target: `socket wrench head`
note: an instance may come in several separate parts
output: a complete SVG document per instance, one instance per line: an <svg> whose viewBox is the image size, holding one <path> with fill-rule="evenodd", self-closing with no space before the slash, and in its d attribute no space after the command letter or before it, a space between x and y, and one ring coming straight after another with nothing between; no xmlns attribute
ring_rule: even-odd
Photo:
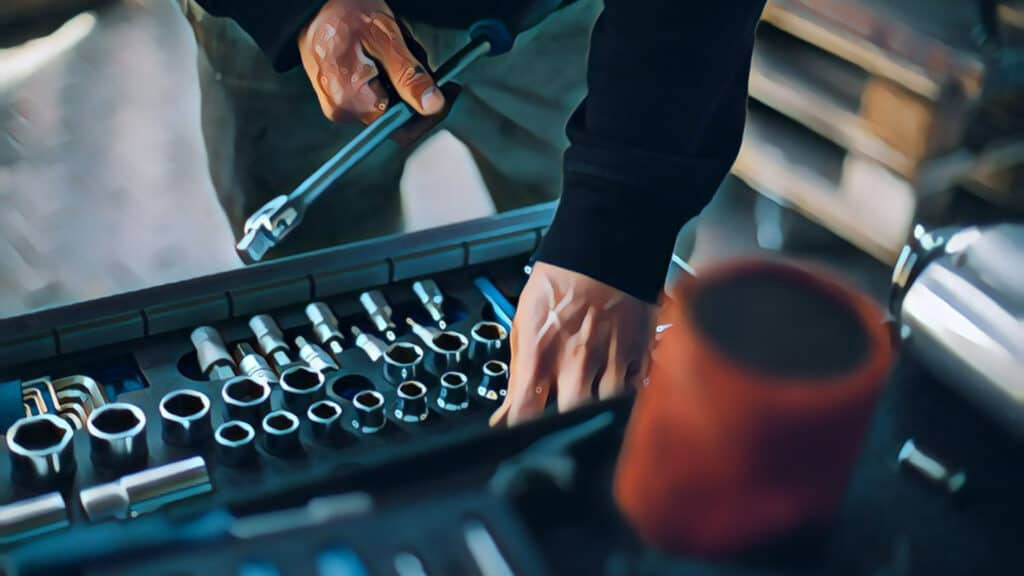
<svg viewBox="0 0 1024 576"><path fill-rule="evenodd" d="M249 423L238 420L232 420L223 423L215 430L214 439L217 446L220 462L231 467L240 467L254 462L256 457L255 444L256 431Z"/></svg>
<svg viewBox="0 0 1024 576"><path fill-rule="evenodd" d="M240 376L227 381L221 389L221 393L226 412L228 418L247 422L257 426L262 419L271 409L271 388L267 383L245 376Z"/></svg>
<svg viewBox="0 0 1024 576"><path fill-rule="evenodd" d="M283 372L280 379L280 388L283 394L283 401L286 408L296 413L302 413L313 403L323 398L325 393L324 386L325 378L322 373L306 367L298 366L287 369Z"/></svg>
<svg viewBox="0 0 1024 576"><path fill-rule="evenodd" d="M492 360L485 363L482 368L483 375L480 381L477 391L478 396L492 401L496 401L503 398L507 395L508 377L508 365L500 361Z"/></svg>
<svg viewBox="0 0 1024 576"><path fill-rule="evenodd" d="M261 423L266 450L272 455L282 458L295 458L303 455L303 450L300 438L300 421L296 415L286 410L277 410L266 414Z"/></svg>
<svg viewBox="0 0 1024 576"><path fill-rule="evenodd" d="M425 421L429 414L427 399L427 389L425 385L415 379L401 383L397 388L394 415L396 419L404 422L415 423Z"/></svg>
<svg viewBox="0 0 1024 576"><path fill-rule="evenodd" d="M11 459L13 478L17 483L27 486L48 486L69 479L73 476L76 466L73 441L73 429L67 421L52 414L44 414L20 419L9 428L6 434L8 450Z"/></svg>
<svg viewBox="0 0 1024 576"><path fill-rule="evenodd" d="M398 342L389 346L385 352L384 356L383 371L385 379L389 382L395 384L417 377L424 358L424 352L418 345L405 342Z"/></svg>
<svg viewBox="0 0 1024 576"><path fill-rule="evenodd" d="M457 412L467 409L469 405L468 380L467 376L461 372L445 372L440 379L441 386L437 400L437 405L442 409L449 412Z"/></svg>
<svg viewBox="0 0 1024 576"><path fill-rule="evenodd" d="M124 469L144 465L148 458L148 448L146 436L146 415L140 408L131 404L118 402L105 405L92 412L88 418L86 427L90 436L92 459L100 466L112 469Z"/></svg>
<svg viewBox="0 0 1024 576"><path fill-rule="evenodd" d="M467 357L467 351L469 347L469 340L462 334L452 331L444 331L434 335L431 341L431 347L435 358L434 363L438 372L443 372L456 370L462 367Z"/></svg>
<svg viewBox="0 0 1024 576"><path fill-rule="evenodd" d="M344 434L341 425L342 407L336 402L329 400L322 400L311 405L307 411L307 417L309 421L313 438L319 443L327 445L336 445Z"/></svg>
<svg viewBox="0 0 1024 576"><path fill-rule="evenodd" d="M508 333L504 326L496 322L482 321L474 325L470 332L470 345L469 354L471 359L478 363L483 363L489 360L504 358L508 345Z"/></svg>
<svg viewBox="0 0 1024 576"><path fill-rule="evenodd" d="M165 443L173 446L190 447L200 446L208 440L212 434L212 426L210 412L210 400L206 395L198 391L187 389L181 389L166 394L158 405L162 423L162 437Z"/></svg>
<svg viewBox="0 0 1024 576"><path fill-rule="evenodd" d="M384 407L385 401L383 395L373 390L365 390L356 394L352 401L354 409L354 417L352 425L356 430L364 434L376 433L383 428L386 422Z"/></svg>

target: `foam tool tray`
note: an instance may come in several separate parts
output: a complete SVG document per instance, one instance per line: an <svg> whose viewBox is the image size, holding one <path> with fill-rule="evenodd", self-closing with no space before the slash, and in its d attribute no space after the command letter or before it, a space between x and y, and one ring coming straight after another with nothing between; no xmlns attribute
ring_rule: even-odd
<svg viewBox="0 0 1024 576"><path fill-rule="evenodd" d="M339 477L398 459L412 451L436 450L487 430L487 418L504 395L499 385L487 399L477 393L486 362L507 361L508 345L463 359L457 368L468 380L468 408L448 411L438 405L442 369L433 361L440 358L404 321L410 317L422 326L439 326L412 288L416 280L433 279L443 292L446 329L469 337L479 322L508 323L474 282L484 277L513 304L526 279L524 269L553 213L549 204L483 219L421 232L351 244L237 270L0 321L0 427L12 437L11 425L26 415L51 414L69 427L73 455L58 450L18 465L7 441L0 450L0 546L10 549L28 540L59 537L62 532L140 516L166 514L180 506L209 508L302 483L304 477ZM198 391L208 399L212 430L229 419L221 389L231 380L225 372L202 373L190 335L199 325L215 328L231 352L243 343L261 350L249 322L254 315L267 314L275 320L291 347L289 363L275 372L303 364L293 344L298 336L320 345L305 309L311 301L328 304L346 337L336 360L341 368L314 375L325 383L316 399L330 400L342 410L328 437L316 436L304 404L291 405L299 426L298 437L269 437L261 431L262 416L253 419L255 455L236 461L215 440L170 444L161 419L160 404L166 394L181 390ZM382 358L375 361L356 342L352 327L400 349L414 343L426 356L416 371L385 379ZM379 330L360 301L360 294L378 289L392 309L396 346ZM356 417L355 396L366 389L381 394L386 424L371 434ZM398 389L408 379L424 384L428 409L425 421L397 411ZM57 425L50 421L19 430L19 446L31 449L48 444ZM140 438L125 441L138 415L108 407L125 403L142 410L146 452L137 449ZM116 437L97 452L87 424L91 416L94 424ZM270 383L272 411L288 408L280 384ZM82 491L106 485L96 496L98 513L83 507ZM149 473L168 464L178 466L165 478ZM272 354L261 354L272 364Z"/></svg>

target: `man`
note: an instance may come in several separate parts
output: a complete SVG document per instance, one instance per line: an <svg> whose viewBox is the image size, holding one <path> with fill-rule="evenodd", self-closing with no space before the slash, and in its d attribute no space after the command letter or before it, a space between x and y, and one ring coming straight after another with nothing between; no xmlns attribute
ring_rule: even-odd
<svg viewBox="0 0 1024 576"><path fill-rule="evenodd" d="M520 300L512 333L512 363L508 397L491 422L516 424L538 414L554 392L560 411L637 385L645 370L653 313L678 229L703 209L735 158L741 140L754 31L764 0L685 2L676 0L587 0L575 0L535 28L522 33L512 53L477 63L462 76L466 87L444 125L470 147L500 210L555 197L561 190L561 202ZM402 29L403 21L435 65L465 42L465 27L483 17L509 18L532 0L345 0L259 1L195 0L185 9L199 40L204 130L215 186L235 225L266 200L292 188L357 130L352 121L370 122L390 105L383 81L422 115L439 113L446 103ZM401 218L394 195L404 153L394 146L380 151L351 173L289 240L297 248L397 229ZM267 56L253 56L257 45Z"/></svg>

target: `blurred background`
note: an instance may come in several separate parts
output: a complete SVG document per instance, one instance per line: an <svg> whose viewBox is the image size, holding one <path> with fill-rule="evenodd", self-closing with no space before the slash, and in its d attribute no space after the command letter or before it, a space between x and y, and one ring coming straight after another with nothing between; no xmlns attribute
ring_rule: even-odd
<svg viewBox="0 0 1024 576"><path fill-rule="evenodd" d="M783 253L827 265L882 299L887 290L888 272L916 223L933 226L1019 219L1024 203L1024 0L772 0L764 13L750 82L751 104L744 146L731 176L700 221L682 234L677 253L696 264L753 252ZM5 0L0 6L0 318L239 267L231 233L210 184L200 130L195 42L174 0ZM423 228L487 214L494 210L467 151L444 131L423 145L407 166L402 191L409 229Z"/></svg>

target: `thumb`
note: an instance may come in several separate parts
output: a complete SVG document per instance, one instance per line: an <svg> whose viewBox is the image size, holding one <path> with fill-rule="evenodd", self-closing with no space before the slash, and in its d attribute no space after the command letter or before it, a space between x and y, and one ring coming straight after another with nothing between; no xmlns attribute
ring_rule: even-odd
<svg viewBox="0 0 1024 576"><path fill-rule="evenodd" d="M433 115L442 111L445 104L444 95L436 85L425 67L409 50L397 22L388 14L380 12L368 16L367 29L363 41L364 50L379 62L400 97L422 115Z"/></svg>

